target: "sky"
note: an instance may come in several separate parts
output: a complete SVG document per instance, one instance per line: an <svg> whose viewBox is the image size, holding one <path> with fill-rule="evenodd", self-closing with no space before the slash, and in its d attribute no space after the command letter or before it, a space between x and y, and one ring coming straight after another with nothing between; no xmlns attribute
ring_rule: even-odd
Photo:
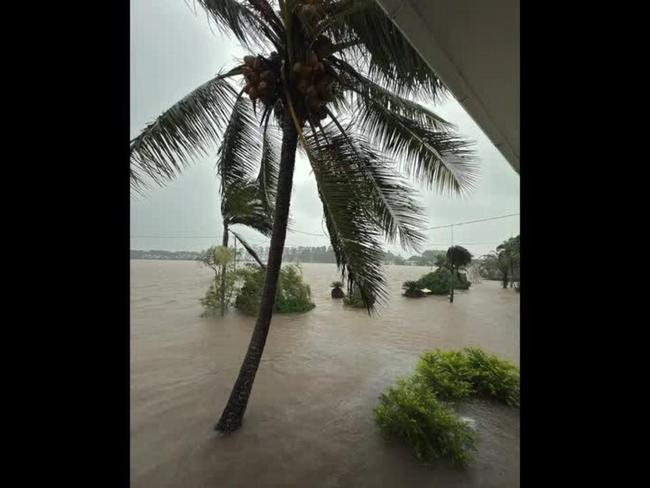
<svg viewBox="0 0 650 488"><path fill-rule="evenodd" d="M198 5L194 8L190 0L131 0L130 119L131 137L135 137L150 122L192 90L212 77L223 67L228 67L246 54L236 41L218 30ZM216 147L212 156L196 162L173 181L162 187L153 187L143 195L132 195L130 212L131 248L145 250L153 249L198 251L221 242L222 226L219 210L218 180L215 169ZM477 188L467 196L443 196L416 184L418 200L424 209L428 227L433 227L519 213L519 176L459 104L450 95L446 101L437 105L421 102L458 127L459 134L475 143L474 148L481 169ZM323 230L322 208L307 159L299 154L296 165L291 203L292 230L287 235L286 246L329 246L329 240ZM465 247L477 257L492 250L502 241L519 233L519 215L502 219L453 227L453 243ZM422 249L445 249L451 245L451 228L426 230L427 241ZM268 245L268 239L255 231L237 225L235 230L254 245ZM414 254L395 245L386 245L387 250L407 257Z"/></svg>

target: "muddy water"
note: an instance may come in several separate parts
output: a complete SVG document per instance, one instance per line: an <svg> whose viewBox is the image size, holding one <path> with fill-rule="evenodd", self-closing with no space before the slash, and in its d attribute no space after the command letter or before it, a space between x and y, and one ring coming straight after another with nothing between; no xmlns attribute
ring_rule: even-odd
<svg viewBox="0 0 650 488"><path fill-rule="evenodd" d="M410 300L399 295L402 281L418 278L427 268L392 266L387 268L392 298L379 317L372 318L360 310L348 309L329 297L329 283L338 278L334 264L304 264L303 271L317 307L306 315L275 315L242 429L229 437L217 438L212 429L226 401L247 347L255 319L231 313L224 320L200 318L201 307L198 301L208 287L211 274L196 263L181 261L131 261L131 485L140 487L519 487L519 411L484 401L463 406L461 414L476 419L480 437L476 459L465 472L442 464L433 467L420 465L404 447L384 441L371 416L379 394L399 377L410 374L422 350L478 346L519 363L519 297L512 289L502 290L497 282L482 282L467 292L457 292L453 306L444 296Z"/></svg>

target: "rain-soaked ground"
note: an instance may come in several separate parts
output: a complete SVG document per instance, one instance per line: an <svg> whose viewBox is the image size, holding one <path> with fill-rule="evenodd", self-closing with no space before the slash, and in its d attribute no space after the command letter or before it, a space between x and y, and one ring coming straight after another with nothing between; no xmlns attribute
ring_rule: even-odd
<svg viewBox="0 0 650 488"><path fill-rule="evenodd" d="M511 289L502 289L497 281L474 284L468 292L457 292L454 305L445 297L407 298L400 296L401 282L420 277L428 268L388 265L387 270L392 299L378 317L370 317L362 310L344 308L341 301L331 300L329 284L338 277L334 264L303 264L304 278L311 286L315 309L303 315L275 315L242 428L231 436L218 438L212 429L225 404L244 355L255 319L232 313L224 319L202 318L199 300L209 286L210 272L193 261L131 261L131 486L144 488L189 487L519 487L519 410L488 402L473 402L460 408L460 413L476 420L480 438L474 462L464 471L443 463L433 466L420 465L404 446L384 440L371 415L381 393L399 377L409 375L423 350L477 346L519 363L519 296Z"/></svg>

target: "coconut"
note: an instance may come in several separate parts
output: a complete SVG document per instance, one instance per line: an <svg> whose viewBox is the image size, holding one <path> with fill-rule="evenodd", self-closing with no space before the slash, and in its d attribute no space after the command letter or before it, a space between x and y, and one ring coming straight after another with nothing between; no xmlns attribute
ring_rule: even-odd
<svg viewBox="0 0 650 488"><path fill-rule="evenodd" d="M244 57L244 63L249 66L252 67L254 63L255 59L253 56L248 55Z"/></svg>
<svg viewBox="0 0 650 488"><path fill-rule="evenodd" d="M259 91L265 91L268 85L267 82L263 81L261 81L258 85L258 87L257 87Z"/></svg>
<svg viewBox="0 0 650 488"><path fill-rule="evenodd" d="M263 80L270 80L272 77L273 79L273 73L269 70L265 70L260 74L260 78Z"/></svg>
<svg viewBox="0 0 650 488"><path fill-rule="evenodd" d="M297 84L297 88L300 93L304 94L306 93L308 88L309 88L309 83L308 81L304 79L300 79Z"/></svg>

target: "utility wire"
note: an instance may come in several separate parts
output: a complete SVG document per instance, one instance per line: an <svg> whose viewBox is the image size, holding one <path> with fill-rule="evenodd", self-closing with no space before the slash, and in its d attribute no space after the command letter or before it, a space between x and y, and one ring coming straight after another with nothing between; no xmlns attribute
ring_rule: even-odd
<svg viewBox="0 0 650 488"><path fill-rule="evenodd" d="M438 226L430 227L423 230L432 230L476 223L501 219L507 218L520 215L520 212L511 214L480 219ZM219 239L222 237L217 235L195 236L171 236L149 235L131 235L132 238L144 238L179 239L197 239L201 238L210 239ZM291 229L287 229L288 232L308 235L320 237L327 237L327 235L323 233L322 234L314 233ZM262 244L257 242L253 244Z"/></svg>

